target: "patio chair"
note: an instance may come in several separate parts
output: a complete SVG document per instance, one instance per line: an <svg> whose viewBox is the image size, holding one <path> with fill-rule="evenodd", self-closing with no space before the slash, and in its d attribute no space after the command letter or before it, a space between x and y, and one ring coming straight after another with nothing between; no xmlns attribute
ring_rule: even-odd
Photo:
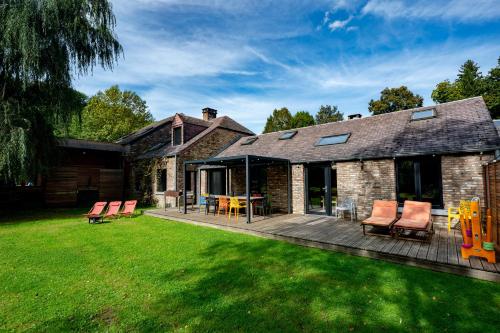
<svg viewBox="0 0 500 333"><path fill-rule="evenodd" d="M377 200L374 200L371 216L363 221L361 223L363 230L363 235L367 235L366 234L365 228L367 225L373 227L386 229L390 231L393 225L397 220L397 208L398 206L397 201Z"/></svg>
<svg viewBox="0 0 500 333"><path fill-rule="evenodd" d="M262 200L257 200L253 202L253 206L254 210L256 213L261 213L258 215L264 216L266 215L266 211L267 211L269 207L268 205L267 198L265 195ZM262 195L259 194L256 194L254 195L258 197Z"/></svg>
<svg viewBox="0 0 500 333"><path fill-rule="evenodd" d="M220 215L220 211L223 210L226 216L228 213L230 205L230 201L229 198L225 197L220 197L219 200L217 212L217 215Z"/></svg>
<svg viewBox="0 0 500 333"><path fill-rule="evenodd" d="M122 211L120 212L120 216L131 217L134 215L136 206L137 204L137 200L132 200L128 201L125 201Z"/></svg>
<svg viewBox="0 0 500 333"><path fill-rule="evenodd" d="M401 217L393 226L393 233L397 239L400 237L402 232L408 231L423 232L426 234L426 240L430 242L433 232L433 227L431 211L432 207L431 203L406 200L404 203L403 212Z"/></svg>
<svg viewBox="0 0 500 333"><path fill-rule="evenodd" d="M236 223L238 222L239 210L242 209L246 209L246 203L242 202L237 198L239 197L230 197L230 202L228 219L229 221L231 217L231 213L234 209L234 213L236 218Z"/></svg>
<svg viewBox="0 0 500 333"><path fill-rule="evenodd" d="M119 212L122 202L120 201L114 201L110 202L105 213L103 217L103 222L105 218L115 218L119 217Z"/></svg>
<svg viewBox="0 0 500 333"><path fill-rule="evenodd" d="M215 217L215 215L217 211L217 207L218 201L216 197L212 196L208 196L206 199L206 203L207 213L211 212L210 211L210 207L213 206L213 214Z"/></svg>
<svg viewBox="0 0 500 333"><path fill-rule="evenodd" d="M207 200L208 194L201 194L200 196L199 205L198 203L199 209L199 213L201 213L201 207L204 206L205 208L205 214L207 214Z"/></svg>
<svg viewBox="0 0 500 333"><path fill-rule="evenodd" d="M345 212L349 212L350 216L351 222L357 219L357 215L355 201L351 198L345 198L344 200L338 201L338 202L334 208L336 218L340 217L339 216L339 212L343 219L344 219L345 215Z"/></svg>
<svg viewBox="0 0 500 333"><path fill-rule="evenodd" d="M90 223L98 221L103 218L102 213L107 204L107 202L96 202L88 213L83 215L88 218L88 222Z"/></svg>

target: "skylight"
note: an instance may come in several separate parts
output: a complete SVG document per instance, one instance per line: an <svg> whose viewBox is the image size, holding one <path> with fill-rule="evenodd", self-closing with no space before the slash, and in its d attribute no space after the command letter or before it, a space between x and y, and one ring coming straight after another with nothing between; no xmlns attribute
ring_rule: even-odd
<svg viewBox="0 0 500 333"><path fill-rule="evenodd" d="M412 112L411 117L411 121L427 119L436 117L436 111L433 107L432 109L417 111Z"/></svg>
<svg viewBox="0 0 500 333"><path fill-rule="evenodd" d="M288 132L284 132L279 138L279 140L287 140L293 138L297 133L297 131L286 131Z"/></svg>
<svg viewBox="0 0 500 333"><path fill-rule="evenodd" d="M258 138L259 137L250 137L248 138L240 144L243 145L250 145L254 143Z"/></svg>
<svg viewBox="0 0 500 333"><path fill-rule="evenodd" d="M322 137L317 141L315 145L318 146L328 145L341 144L346 143L350 135L350 133L346 133L348 134L335 135Z"/></svg>

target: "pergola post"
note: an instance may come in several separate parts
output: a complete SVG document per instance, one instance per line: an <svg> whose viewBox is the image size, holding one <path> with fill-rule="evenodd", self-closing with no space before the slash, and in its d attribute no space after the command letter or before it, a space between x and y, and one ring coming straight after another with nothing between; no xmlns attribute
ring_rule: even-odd
<svg viewBox="0 0 500 333"><path fill-rule="evenodd" d="M292 212L292 197L291 178L291 165L289 161L287 164L287 206L288 214L291 214Z"/></svg>
<svg viewBox="0 0 500 333"><path fill-rule="evenodd" d="M245 159L246 179L246 197L247 223L251 223L251 208L252 210L250 199L250 181L251 177L250 172L250 160L248 155L246 155Z"/></svg>
<svg viewBox="0 0 500 333"><path fill-rule="evenodd" d="M183 167L183 198L184 210L184 214L187 214L187 203L186 205L187 199L186 181L187 173L187 162L184 162Z"/></svg>

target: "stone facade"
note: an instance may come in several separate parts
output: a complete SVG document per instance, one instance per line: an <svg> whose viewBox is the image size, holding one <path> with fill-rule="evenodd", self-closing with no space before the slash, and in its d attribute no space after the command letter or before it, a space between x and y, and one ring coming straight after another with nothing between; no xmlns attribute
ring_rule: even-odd
<svg viewBox="0 0 500 333"><path fill-rule="evenodd" d="M166 169L166 190L176 190L175 186L176 170L175 166L176 164L176 157L164 157L166 158L159 159L156 163L155 170L162 169ZM173 198L164 198L164 192L157 192L157 183L156 170L152 178L153 193L153 197L158 207L164 208L166 204L171 207L175 207L177 201Z"/></svg>
<svg viewBox="0 0 500 333"><path fill-rule="evenodd" d="M391 159L385 159L381 160L374 160L359 162L360 161L350 162L342 162L336 163L338 200L349 198L353 198L357 205L358 215L358 219L363 219L371 215L372 204L375 199L379 199L396 200L396 194L395 162Z"/></svg>
<svg viewBox="0 0 500 333"><path fill-rule="evenodd" d="M485 200L483 170L483 165L495 157L491 154L480 155L478 154L471 154L467 155L450 155L441 157L443 194L443 198L444 208L457 207L461 199L469 199L478 196L481 201L481 205L485 208Z"/></svg>
<svg viewBox="0 0 500 333"><path fill-rule="evenodd" d="M291 165L292 195L292 212L295 214L305 214L304 210L305 204L304 205L305 195L304 172L304 166L301 164Z"/></svg>

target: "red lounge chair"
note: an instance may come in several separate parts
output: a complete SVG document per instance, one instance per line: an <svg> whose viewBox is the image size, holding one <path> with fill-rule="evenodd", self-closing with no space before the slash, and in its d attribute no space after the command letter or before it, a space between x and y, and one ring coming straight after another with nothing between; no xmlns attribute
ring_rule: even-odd
<svg viewBox="0 0 500 333"><path fill-rule="evenodd" d="M123 209L120 213L121 216L126 216L130 217L133 216L137 202L137 200L129 200L131 201L126 201L124 204Z"/></svg>
<svg viewBox="0 0 500 333"><path fill-rule="evenodd" d="M91 222L91 220L96 221L103 218L102 213L104 209L107 204L107 202L96 202L88 213L83 215L86 216L88 218L89 222L90 224Z"/></svg>
<svg viewBox="0 0 500 333"><path fill-rule="evenodd" d="M122 202L120 201L114 201L109 203L107 210L103 217L103 221L106 218L115 218L119 216L119 212L121 205Z"/></svg>
<svg viewBox="0 0 500 333"><path fill-rule="evenodd" d="M375 200L374 201L371 217L361 222L363 229L363 234L366 234L365 230L365 226L367 225L378 228L382 228L390 230L395 222L397 221L397 201Z"/></svg>
<svg viewBox="0 0 500 333"><path fill-rule="evenodd" d="M420 202L408 200L404 202L403 212L401 218L394 224L393 228L393 232L396 237L399 237L402 232L407 231L413 231L418 232L420 231L426 233L426 240L429 242L433 233L433 227L431 211L432 205L428 202Z"/></svg>

